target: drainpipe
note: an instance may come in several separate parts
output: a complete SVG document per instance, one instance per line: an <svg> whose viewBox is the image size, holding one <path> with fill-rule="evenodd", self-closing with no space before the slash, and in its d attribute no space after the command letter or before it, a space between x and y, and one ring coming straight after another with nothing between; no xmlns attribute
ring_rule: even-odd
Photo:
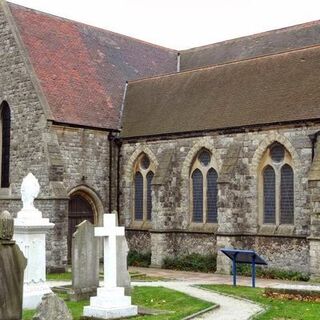
<svg viewBox="0 0 320 320"><path fill-rule="evenodd" d="M114 139L112 132L110 132L108 136L109 146L109 207L109 213L111 213L112 209L112 176L113 158L113 150L112 146Z"/></svg>
<svg viewBox="0 0 320 320"><path fill-rule="evenodd" d="M120 187L120 168L121 154L122 140L118 137L115 138L115 143L118 149L117 152L117 208L118 220L120 224L120 198L121 194Z"/></svg>
<svg viewBox="0 0 320 320"><path fill-rule="evenodd" d="M318 131L314 133L309 135L309 139L311 140L312 146L312 160L314 159L315 153L315 148L318 138L319 134L320 136L320 131Z"/></svg>

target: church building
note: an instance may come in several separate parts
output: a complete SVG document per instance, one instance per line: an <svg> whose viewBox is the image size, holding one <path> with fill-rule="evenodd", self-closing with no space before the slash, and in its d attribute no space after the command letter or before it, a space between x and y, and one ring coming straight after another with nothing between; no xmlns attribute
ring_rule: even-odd
<svg viewBox="0 0 320 320"><path fill-rule="evenodd" d="M35 204L55 225L47 240L47 258L50 271L64 270L70 258L71 238L77 224L86 219L98 225L102 222L102 214L117 210L120 224L125 226L130 248L142 252L152 252L152 266L161 266L164 258L193 253L218 253L217 271L229 273L229 264L219 253L220 248L230 247L255 250L265 258L271 267L304 272L320 277L320 144L317 139L320 132L320 77L320 21L313 22L178 52L94 27L30 9L0 0L0 98L1 110L0 133L1 167L0 209L16 214L21 207L20 185L23 177L30 171L38 178L42 190Z"/></svg>

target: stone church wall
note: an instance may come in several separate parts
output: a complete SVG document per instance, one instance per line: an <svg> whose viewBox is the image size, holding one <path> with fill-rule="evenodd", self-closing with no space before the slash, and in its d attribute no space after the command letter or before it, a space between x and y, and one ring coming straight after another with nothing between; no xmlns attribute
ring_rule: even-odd
<svg viewBox="0 0 320 320"><path fill-rule="evenodd" d="M157 139L150 140L144 139L124 142L122 147L121 184L122 195L121 208L121 215L128 229L132 228L136 223L132 220L133 178L132 168L139 154L144 151L151 160L158 164L152 186L152 223L149 228L151 236L152 264L159 265L164 257L194 252L210 252L226 246L255 249L266 258L272 267L281 267L286 266L291 269L305 271L309 263L309 247L307 239L310 233L310 209L308 193L308 173L312 160L312 144L308 135L315 133L320 127L315 125L311 126L269 128L239 133L212 133L199 137L192 137ZM258 167L264 152L275 141L283 144L292 157L295 180L294 185L295 220L294 227L282 226L275 228L259 224L258 191ZM195 156L202 147L210 150L215 160L218 176L218 224L200 224L191 222L189 183L190 167ZM224 258L219 255L218 262L222 267L219 271L223 272ZM280 262L279 257L288 259L285 263ZM205 232L199 238L201 232Z"/></svg>
<svg viewBox="0 0 320 320"><path fill-rule="evenodd" d="M68 193L72 192L73 189L83 186L92 190L97 196L101 202L103 210L106 214L109 210L109 149L110 143L108 140L108 132L104 131L70 127L54 126L54 130L56 134L61 155L61 161L64 167L64 184ZM113 160L113 171L116 172L116 158L114 155ZM112 203L116 204L116 196L113 192L112 197Z"/></svg>
<svg viewBox="0 0 320 320"><path fill-rule="evenodd" d="M0 102L5 101L9 104L11 115L10 167L10 187L0 189L0 210L8 210L15 216L22 207L20 192L20 186L23 178L28 172L32 172L37 178L41 186L41 191L35 206L43 212L43 216L51 219L56 224L54 231L50 231L47 244L48 262L49 267L55 265L59 267L66 265L63 250L63 239L61 235L65 230L60 218L65 216L67 207L65 197L60 195L56 195L57 182L51 183L49 175L50 167L48 146L51 140L47 132L47 122L48 110L40 92L27 56L12 23L6 3L0 3L0 41L1 45L0 56Z"/></svg>

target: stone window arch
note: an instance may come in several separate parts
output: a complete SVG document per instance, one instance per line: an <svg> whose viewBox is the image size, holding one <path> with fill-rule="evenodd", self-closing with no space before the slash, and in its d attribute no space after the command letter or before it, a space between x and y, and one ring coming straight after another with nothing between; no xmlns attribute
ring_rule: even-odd
<svg viewBox="0 0 320 320"><path fill-rule="evenodd" d="M216 169L215 160L211 153L208 149L202 148L196 155L192 164L190 172L190 195L191 221L194 223L217 223L218 215L217 203L218 197L218 188L217 184L218 174Z"/></svg>
<svg viewBox="0 0 320 320"><path fill-rule="evenodd" d="M1 188L8 188L10 184L9 178L10 160L10 141L11 119L11 115L10 108L7 102L3 101L0 106L0 148L1 152L0 161L1 185Z"/></svg>
<svg viewBox="0 0 320 320"><path fill-rule="evenodd" d="M152 190L151 186L155 171L155 166L154 162L150 160L150 157L146 153L142 152L137 158L133 168L133 220L138 221L152 221Z"/></svg>
<svg viewBox="0 0 320 320"><path fill-rule="evenodd" d="M258 172L259 174L259 189L258 187L259 198L260 224L282 225L285 224L294 225L294 170L293 161L291 155L285 147L280 142L275 142L267 147L261 159Z"/></svg>

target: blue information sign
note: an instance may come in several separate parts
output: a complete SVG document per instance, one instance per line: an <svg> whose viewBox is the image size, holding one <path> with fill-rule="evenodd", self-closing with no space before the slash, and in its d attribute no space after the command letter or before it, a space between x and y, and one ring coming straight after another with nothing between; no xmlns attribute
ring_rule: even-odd
<svg viewBox="0 0 320 320"><path fill-rule="evenodd" d="M256 253L255 251L251 250L228 249L227 249L221 249L221 253L222 252L232 260L233 285L236 286L236 263L251 264L252 266L252 287L255 287L256 267L255 269L256 264L261 265L267 265L267 262Z"/></svg>

